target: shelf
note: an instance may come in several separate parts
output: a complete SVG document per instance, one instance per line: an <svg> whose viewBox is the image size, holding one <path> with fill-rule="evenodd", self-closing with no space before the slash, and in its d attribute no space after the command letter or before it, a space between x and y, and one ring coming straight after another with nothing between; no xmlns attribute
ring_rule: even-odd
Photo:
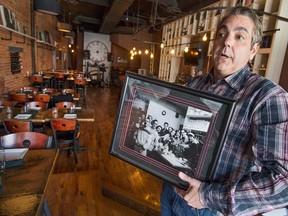
<svg viewBox="0 0 288 216"><path fill-rule="evenodd" d="M258 50L258 54L270 54L271 52L271 48L261 48Z"/></svg>
<svg viewBox="0 0 288 216"><path fill-rule="evenodd" d="M37 39L33 37L25 34L17 31L13 29L6 27L1 24L0 23L0 27L4 29L17 34L23 36L32 40L36 40Z"/></svg>
<svg viewBox="0 0 288 216"><path fill-rule="evenodd" d="M187 43L188 46L195 46L191 45L201 39L205 33L209 39L209 43L206 55L205 56L208 60L201 69L208 71L216 32L217 26L225 14L225 11L230 7L234 7L237 3L258 11L263 24L263 34L264 34L262 47L257 52L253 60L254 65L253 70L271 80L278 83L283 63L283 58L285 55L285 49L282 44L287 44L288 27L288 23L279 18L287 16L288 0L245 0L241 1L237 0L220 0L198 11L181 18L182 19L171 22L163 27L162 38L166 39L165 43L167 47L174 47L176 52L174 55L167 52L162 51L160 59L163 58L162 60L171 59L171 64L169 68L163 63L159 68L160 71L164 69L166 71L164 75L168 72L168 77L170 77L170 81L174 81L173 77L180 73L183 67L180 67L179 59L183 58L182 51L183 46L179 46ZM185 35L179 33L183 31L185 28ZM172 31L174 33L175 37L170 36ZM185 72L189 72L185 67Z"/></svg>
<svg viewBox="0 0 288 216"><path fill-rule="evenodd" d="M20 32L10 28L6 27L1 24L0 23L0 28L4 29L10 32L10 33L14 33L18 35L22 36L31 40L33 40L37 42L38 43L44 44L55 48L57 47L49 43L42 41L39 40L34 37L31 36ZM6 38L1 38L2 40Z"/></svg>

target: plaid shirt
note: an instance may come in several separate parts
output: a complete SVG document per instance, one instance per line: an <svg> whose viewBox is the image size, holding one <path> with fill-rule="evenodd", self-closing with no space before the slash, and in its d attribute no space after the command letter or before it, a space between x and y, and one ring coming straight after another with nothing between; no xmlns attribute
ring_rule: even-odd
<svg viewBox="0 0 288 216"><path fill-rule="evenodd" d="M223 79L213 82L213 68L210 74L197 77L191 80L187 85L188 87L231 98L236 100L236 106L223 148L223 150L212 183L208 183L202 184L200 191L200 199L205 206L227 215L255 215L258 213L270 211L274 209L283 207L288 205L288 94L279 86L257 74L249 71L248 64L243 69Z"/></svg>

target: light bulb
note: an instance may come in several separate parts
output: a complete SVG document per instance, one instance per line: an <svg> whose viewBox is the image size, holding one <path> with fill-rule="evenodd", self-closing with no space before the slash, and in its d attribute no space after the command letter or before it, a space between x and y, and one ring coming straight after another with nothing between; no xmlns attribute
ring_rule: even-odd
<svg viewBox="0 0 288 216"><path fill-rule="evenodd" d="M202 39L203 41L207 41L207 37L206 33L205 33Z"/></svg>
<svg viewBox="0 0 288 216"><path fill-rule="evenodd" d="M164 48L164 44L162 42L160 46L162 49Z"/></svg>
<svg viewBox="0 0 288 216"><path fill-rule="evenodd" d="M185 51L187 53L189 50L190 49L186 46L184 49L184 53Z"/></svg>

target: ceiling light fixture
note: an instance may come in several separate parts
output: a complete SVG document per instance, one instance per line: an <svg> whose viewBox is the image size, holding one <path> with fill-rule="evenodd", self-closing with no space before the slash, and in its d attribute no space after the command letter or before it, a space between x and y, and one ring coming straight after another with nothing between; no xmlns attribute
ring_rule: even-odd
<svg viewBox="0 0 288 216"><path fill-rule="evenodd" d="M76 35L74 31L70 31L72 32L64 32L64 36L67 38L74 38Z"/></svg>
<svg viewBox="0 0 288 216"><path fill-rule="evenodd" d="M70 33L72 30L72 25L70 23L66 23L65 20L65 10L64 13L63 18L64 16L63 21L63 22L58 21L56 24L57 30L62 32L66 32ZM70 18L70 14L72 13L69 13L69 20Z"/></svg>
<svg viewBox="0 0 288 216"><path fill-rule="evenodd" d="M51 15L59 15L61 12L61 6L60 1L56 0L34 0L33 2L33 6L34 10L40 12L45 13Z"/></svg>

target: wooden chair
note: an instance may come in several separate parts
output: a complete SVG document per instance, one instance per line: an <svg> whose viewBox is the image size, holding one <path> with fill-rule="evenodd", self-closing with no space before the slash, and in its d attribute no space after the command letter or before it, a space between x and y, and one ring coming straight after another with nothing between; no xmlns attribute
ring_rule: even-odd
<svg viewBox="0 0 288 216"><path fill-rule="evenodd" d="M50 102L51 96L50 94L37 94L33 95L34 102L35 101L40 101L45 103L49 103Z"/></svg>
<svg viewBox="0 0 288 216"><path fill-rule="evenodd" d="M54 75L55 83L55 87L59 93L59 91L62 91L60 90L66 87L65 79L65 75L62 73L55 73Z"/></svg>
<svg viewBox="0 0 288 216"><path fill-rule="evenodd" d="M75 104L74 102L62 101L64 102L59 102L55 104L57 108L70 108L76 105Z"/></svg>
<svg viewBox="0 0 288 216"><path fill-rule="evenodd" d="M9 99L12 103L12 106L15 107L23 107L28 100L28 98L27 94L21 93L10 93L9 95Z"/></svg>
<svg viewBox="0 0 288 216"><path fill-rule="evenodd" d="M80 139L79 141L80 133L80 128L77 120L73 119L53 119L49 121L52 129L53 138L55 146L56 149L65 150L67 150L67 156L70 155L71 150L73 151L74 155L74 159L76 163L78 163L78 159L77 154L78 154L80 149L79 147Z"/></svg>
<svg viewBox="0 0 288 216"><path fill-rule="evenodd" d="M11 119L5 119L3 122L6 133L8 134L22 132L29 132L33 131L33 125L31 121L27 121Z"/></svg>
<svg viewBox="0 0 288 216"><path fill-rule="evenodd" d="M46 133L46 123L36 122L31 123L33 124L33 131L38 131L42 133ZM47 103L40 101L29 101L31 102L27 102L26 105L29 105L32 110L33 108L34 107L39 107L43 108L43 109L48 107L48 103Z"/></svg>
<svg viewBox="0 0 288 216"><path fill-rule="evenodd" d="M39 91L43 88L44 84L44 80L42 76L40 75L31 75L33 76L29 76L29 80L31 84L31 86L32 86L38 89Z"/></svg>
<svg viewBox="0 0 288 216"><path fill-rule="evenodd" d="M39 149L47 149L51 148L53 138L52 137L45 134L40 133L36 132L17 132L19 133L15 133L6 135L0 137L0 145L5 148L9 149L10 148L20 148Z"/></svg>
<svg viewBox="0 0 288 216"><path fill-rule="evenodd" d="M74 83L75 87L74 85L75 90L79 95L79 100L82 101L82 106L85 107L86 107L86 80L82 78L78 78L74 80Z"/></svg>
<svg viewBox="0 0 288 216"><path fill-rule="evenodd" d="M33 108L34 107L48 108L47 107L48 105L49 104L41 101L29 101L31 102L27 102L26 105L28 105Z"/></svg>
<svg viewBox="0 0 288 216"><path fill-rule="evenodd" d="M1 106L7 107L11 107L13 105L11 101L3 100L4 101L0 101Z"/></svg>

